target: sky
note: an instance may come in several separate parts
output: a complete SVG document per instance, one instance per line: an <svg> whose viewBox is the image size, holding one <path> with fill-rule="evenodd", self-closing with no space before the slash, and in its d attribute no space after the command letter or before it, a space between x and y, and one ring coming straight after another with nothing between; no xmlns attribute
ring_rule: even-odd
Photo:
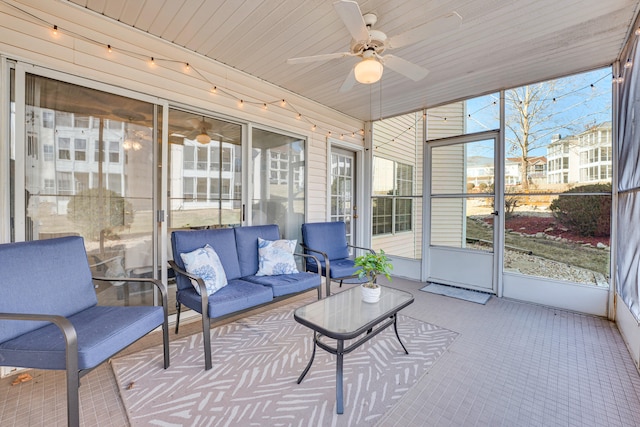
<svg viewBox="0 0 640 427"><path fill-rule="evenodd" d="M588 125L598 124L607 121L611 121L612 76L610 67L609 67L556 80L556 90L550 92L546 100L550 105L546 114L553 114L553 119L545 123L548 129L539 132L540 142L535 145L543 146L528 154L535 156L543 156L547 153L544 147L550 141L553 134L559 134L563 137L573 134L582 130ZM499 94L496 93L472 99L467 101L467 132L471 133L497 129L499 125ZM486 155L489 150L482 144L475 144L470 151L470 155ZM513 134L508 129L505 136L508 141ZM507 146L507 156L513 156ZM507 105L507 117L511 107Z"/></svg>

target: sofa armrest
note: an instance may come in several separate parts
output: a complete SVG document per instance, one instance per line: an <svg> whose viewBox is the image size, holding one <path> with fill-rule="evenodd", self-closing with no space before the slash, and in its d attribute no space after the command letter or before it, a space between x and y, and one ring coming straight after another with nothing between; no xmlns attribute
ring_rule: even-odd
<svg viewBox="0 0 640 427"><path fill-rule="evenodd" d="M203 279L180 268L173 260L169 260L168 262L176 274L180 274L185 276L196 281L199 287L201 296L203 301L207 301L208 297L206 286ZM207 307L203 304L203 309Z"/></svg>

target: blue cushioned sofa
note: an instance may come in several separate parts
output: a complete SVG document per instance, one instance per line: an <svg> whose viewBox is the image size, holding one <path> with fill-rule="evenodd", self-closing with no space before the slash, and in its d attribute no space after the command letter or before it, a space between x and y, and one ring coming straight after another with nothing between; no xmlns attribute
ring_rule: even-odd
<svg viewBox="0 0 640 427"><path fill-rule="evenodd" d="M177 313L176 332L178 332L181 304L202 314L205 361L205 370L211 369L210 319L220 317L252 308L312 289L317 289L318 299L322 297L321 290L322 278L320 273L302 272L298 273L267 276L256 276L259 266L258 237L273 241L281 239L278 225L265 225L218 229L172 231L171 238L173 260L169 262L176 274L177 291L176 302ZM228 281L228 285L209 296L205 284L201 278L187 272L180 254L185 254L209 244L219 257ZM200 296L196 291L190 279L196 279L200 290ZM294 254L304 258L310 255Z"/></svg>
<svg viewBox="0 0 640 427"><path fill-rule="evenodd" d="M108 281L108 277L92 278L83 239L77 236L4 244L0 246L0 366L66 370L67 382L67 404L68 426L79 426L79 408L78 389L80 377L126 347L160 326L163 330L164 352L164 368L169 367L169 351L166 286L158 280L145 278L131 278L126 281L152 283L160 289L163 306L98 306L93 280Z"/></svg>

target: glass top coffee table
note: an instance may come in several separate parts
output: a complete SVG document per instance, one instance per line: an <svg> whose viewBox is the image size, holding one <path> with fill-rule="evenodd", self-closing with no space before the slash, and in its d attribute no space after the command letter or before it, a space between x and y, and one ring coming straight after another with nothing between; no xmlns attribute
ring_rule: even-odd
<svg viewBox="0 0 640 427"><path fill-rule="evenodd" d="M408 353L398 334L397 325L397 313L414 301L413 295L404 291L382 286L380 300L375 303L366 303L362 301L360 286L345 291L337 293L294 310L294 319L298 322L314 331L314 343L313 352L306 367L296 382L300 384L312 366L317 346L337 356L336 369L336 397L337 413L341 415L344 411L343 404L343 356L352 351L388 327L393 325L396 336L406 355ZM335 340L335 347L326 342L326 338ZM344 341L349 341L346 347Z"/></svg>

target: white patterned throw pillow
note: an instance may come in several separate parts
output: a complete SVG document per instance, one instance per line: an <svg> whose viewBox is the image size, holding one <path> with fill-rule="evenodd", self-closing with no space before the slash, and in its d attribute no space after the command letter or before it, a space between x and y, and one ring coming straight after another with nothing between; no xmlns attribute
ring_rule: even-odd
<svg viewBox="0 0 640 427"><path fill-rule="evenodd" d="M207 244L203 248L199 248L189 253L181 253L180 255L185 265L186 271L203 279L209 296L227 285L227 279L221 262L216 252L211 246ZM200 290L196 280L190 279L197 293L200 294Z"/></svg>
<svg viewBox="0 0 640 427"><path fill-rule="evenodd" d="M297 240L281 240L271 241L258 238L259 264L259 269L255 276L264 276L288 274L294 274L298 272L293 253L297 244Z"/></svg>

